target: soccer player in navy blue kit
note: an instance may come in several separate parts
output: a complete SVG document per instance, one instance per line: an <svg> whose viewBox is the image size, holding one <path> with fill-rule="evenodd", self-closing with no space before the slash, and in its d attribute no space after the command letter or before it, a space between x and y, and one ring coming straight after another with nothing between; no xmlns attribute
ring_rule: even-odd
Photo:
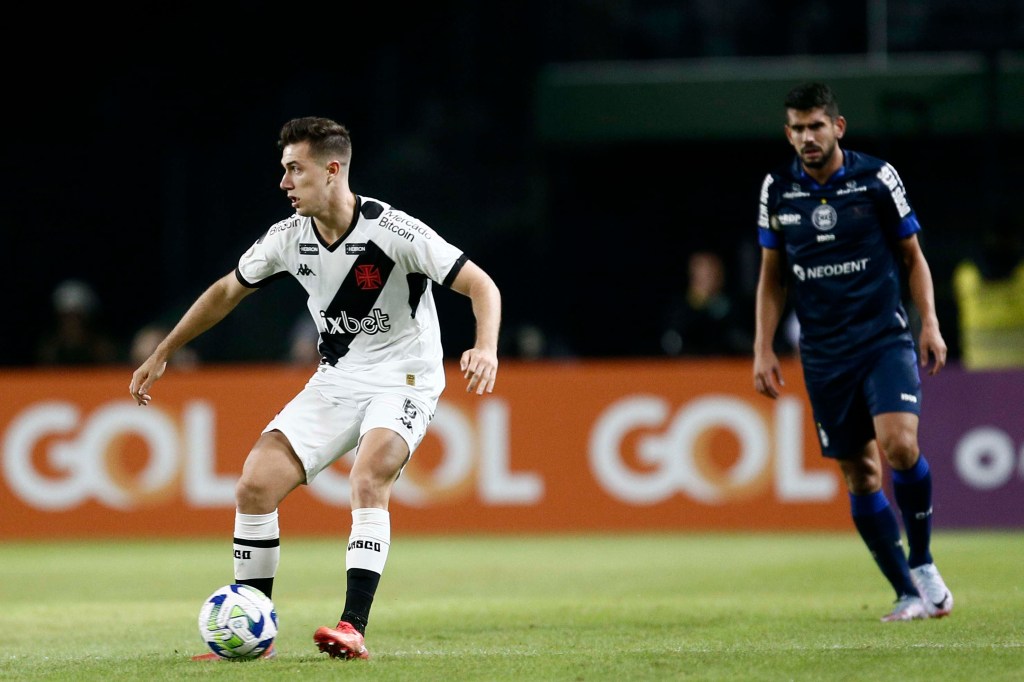
<svg viewBox="0 0 1024 682"><path fill-rule="evenodd" d="M954 601L931 556L932 483L928 460L919 452L918 429L922 393L917 354L909 318L902 304L901 283L905 277L920 318L920 365L934 375L945 365L947 350L936 317L932 276L916 235L921 229L897 171L883 160L839 147L847 126L830 87L812 82L792 89L785 98L786 136L796 154L791 162L766 176L761 189L758 228L762 257L756 300L756 330L753 373L755 390L772 399L777 398L785 381L772 344L791 288L800 331L799 352L823 456L837 460L848 489L853 523L897 596L893 608L881 621L904 621L949 615ZM882 457L892 469L893 490L907 536L909 557L905 552L896 514L883 489Z"/></svg>

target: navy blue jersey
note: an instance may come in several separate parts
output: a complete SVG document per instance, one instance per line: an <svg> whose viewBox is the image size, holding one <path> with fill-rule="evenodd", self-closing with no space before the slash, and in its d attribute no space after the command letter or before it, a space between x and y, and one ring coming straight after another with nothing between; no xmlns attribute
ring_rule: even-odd
<svg viewBox="0 0 1024 682"><path fill-rule="evenodd" d="M826 362L856 356L891 343L909 340L913 344L907 314L902 304L900 258L897 252L898 241L921 230L898 173L889 163L865 154L844 150L843 166L822 186L805 173L797 156L789 165L767 175L762 185L758 220L759 242L765 248L785 250L785 266L800 327L800 350L803 360Z"/></svg>

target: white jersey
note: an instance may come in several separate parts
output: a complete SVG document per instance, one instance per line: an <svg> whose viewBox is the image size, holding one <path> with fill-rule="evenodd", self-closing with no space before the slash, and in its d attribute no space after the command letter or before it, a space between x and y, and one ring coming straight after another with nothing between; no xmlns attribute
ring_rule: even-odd
<svg viewBox="0 0 1024 682"><path fill-rule="evenodd" d="M295 277L308 293L307 305L320 333L321 371L330 372L325 365L348 374L372 371L373 383L385 388L395 387L397 392L423 396L436 400L444 388L443 357L437 313L431 290L433 282L449 287L466 261L465 255L421 221L379 200L357 196L356 212L349 230L335 243L327 245L309 217L295 215L270 227L240 259L235 274L244 287L260 287L288 273Z"/></svg>

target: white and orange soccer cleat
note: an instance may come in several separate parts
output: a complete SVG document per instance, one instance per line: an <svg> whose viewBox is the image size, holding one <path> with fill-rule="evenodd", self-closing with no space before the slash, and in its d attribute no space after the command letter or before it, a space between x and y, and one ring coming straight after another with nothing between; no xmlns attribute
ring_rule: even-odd
<svg viewBox="0 0 1024 682"><path fill-rule="evenodd" d="M949 614L953 607L953 597L943 580L936 567L932 562L911 569L910 573L915 585L921 594L928 616L934 618L940 618Z"/></svg>
<svg viewBox="0 0 1024 682"><path fill-rule="evenodd" d="M897 599L891 612L885 616L881 618L881 622L893 622L908 621L928 618L928 614L926 610L924 602L921 597L915 596L905 595Z"/></svg>

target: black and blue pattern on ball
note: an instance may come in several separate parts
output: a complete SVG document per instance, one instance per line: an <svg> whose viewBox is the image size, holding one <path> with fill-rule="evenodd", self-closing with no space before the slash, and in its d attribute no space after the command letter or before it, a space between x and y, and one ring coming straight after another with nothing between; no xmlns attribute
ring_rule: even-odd
<svg viewBox="0 0 1024 682"><path fill-rule="evenodd" d="M206 601L200 613L199 628L205 642L214 653L223 658L233 660L247 660L258 657L272 645L277 633L277 617L272 601L260 591L248 585L232 584L216 590Z"/></svg>

